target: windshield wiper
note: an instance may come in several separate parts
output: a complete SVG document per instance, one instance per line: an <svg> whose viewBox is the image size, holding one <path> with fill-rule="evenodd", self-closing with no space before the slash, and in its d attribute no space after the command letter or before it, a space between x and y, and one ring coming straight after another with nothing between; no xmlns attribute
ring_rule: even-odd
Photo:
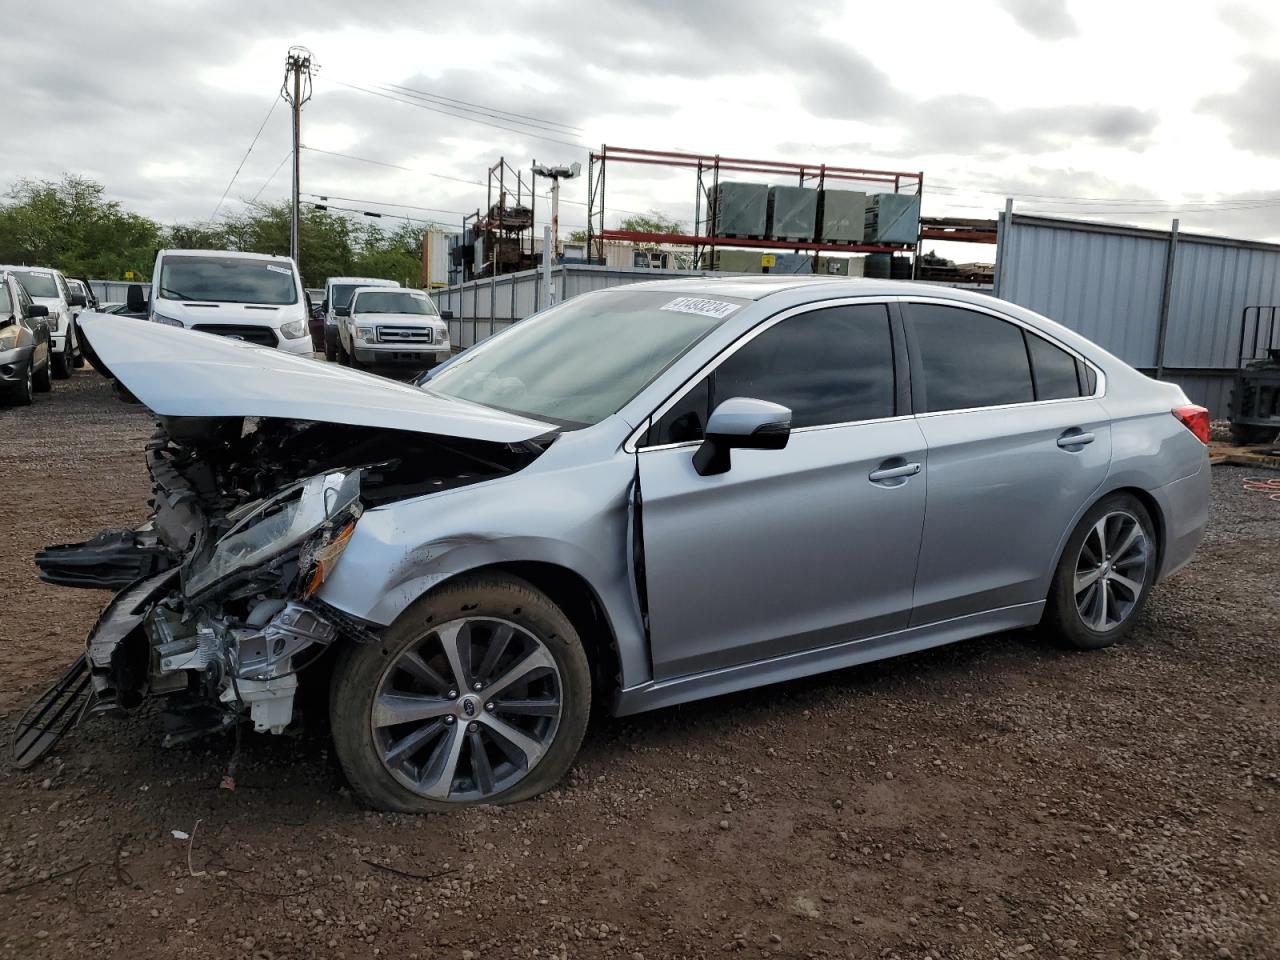
<svg viewBox="0 0 1280 960"><path fill-rule="evenodd" d="M187 295L162 285L159 289L161 294L180 300L195 301L200 301L201 298Z"/></svg>

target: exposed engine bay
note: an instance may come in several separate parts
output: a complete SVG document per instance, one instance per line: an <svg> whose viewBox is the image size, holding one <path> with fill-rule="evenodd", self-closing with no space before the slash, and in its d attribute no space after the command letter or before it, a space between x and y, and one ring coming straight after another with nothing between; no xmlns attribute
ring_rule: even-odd
<svg viewBox="0 0 1280 960"><path fill-rule="evenodd" d="M48 547L36 556L42 579L54 584L118 590L89 635L86 653L88 702L76 708L79 714L124 714L151 697L165 698L166 743L230 728L246 717L258 732L282 733L294 722L299 673L339 642L369 642L378 628L345 615L316 597L367 509L474 483L519 470L540 455L548 439L508 443L449 438L400 430L282 419L165 417L144 450L152 485L152 518L136 529L111 529L84 543ZM26 722L27 742L14 741L16 758L25 766L52 747L49 717Z"/></svg>

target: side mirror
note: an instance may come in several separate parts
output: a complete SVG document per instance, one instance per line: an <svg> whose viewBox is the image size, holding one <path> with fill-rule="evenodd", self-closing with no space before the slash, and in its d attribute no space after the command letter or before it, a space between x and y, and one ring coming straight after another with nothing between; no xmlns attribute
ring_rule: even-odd
<svg viewBox="0 0 1280 960"><path fill-rule="evenodd" d="M350 307L339 306L334 309L335 315L339 317L350 317Z"/></svg>
<svg viewBox="0 0 1280 960"><path fill-rule="evenodd" d="M45 317L47 318L49 314L48 307L44 305L34 304L29 304L25 311L25 316L30 319Z"/></svg>
<svg viewBox="0 0 1280 960"><path fill-rule="evenodd" d="M710 415L704 434L705 439L693 456L693 466L699 475L706 476L724 473L730 468L730 449L778 450L786 447L791 431L792 411L786 407L775 403L750 398L734 397L721 402Z"/></svg>
<svg viewBox="0 0 1280 960"><path fill-rule="evenodd" d="M454 314L452 310L440 310L440 317L445 320L450 320L454 319Z"/></svg>
<svg viewBox="0 0 1280 960"><path fill-rule="evenodd" d="M130 284L127 289L126 302L126 306L129 313L143 313L147 311L148 307L146 298L143 292L143 287L139 284Z"/></svg>
<svg viewBox="0 0 1280 960"><path fill-rule="evenodd" d="M83 294L73 293L69 297L68 302L70 306L83 308L87 306L87 299Z"/></svg>

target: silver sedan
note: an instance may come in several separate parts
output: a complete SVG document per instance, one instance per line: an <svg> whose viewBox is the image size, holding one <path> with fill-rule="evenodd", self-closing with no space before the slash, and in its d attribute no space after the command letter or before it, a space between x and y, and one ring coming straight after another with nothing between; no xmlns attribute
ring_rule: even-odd
<svg viewBox="0 0 1280 960"><path fill-rule="evenodd" d="M1041 625L1044 635L1087 650L1118 642L1135 624L1153 587L1189 560L1207 523L1209 415L1174 385L1150 379L1061 325L1007 303L962 291L883 281L760 277L661 281L585 294L515 325L441 366L415 387L247 347L116 318L84 329L94 361L160 414L165 428L147 453L160 496L154 534L137 534L158 565L103 617L89 652L98 703L126 708L154 690L190 698L198 690L228 716L277 733L293 722L293 690L323 671L297 672L332 647L330 717L338 755L355 791L373 807L414 812L528 798L556 783L572 764L594 699L623 715L921 650L997 631ZM66 583L76 550L42 562L46 579ZM120 653L136 625L163 657ZM198 517L165 512L167 499L200 506ZM114 663L152 663L149 672L115 670Z"/></svg>

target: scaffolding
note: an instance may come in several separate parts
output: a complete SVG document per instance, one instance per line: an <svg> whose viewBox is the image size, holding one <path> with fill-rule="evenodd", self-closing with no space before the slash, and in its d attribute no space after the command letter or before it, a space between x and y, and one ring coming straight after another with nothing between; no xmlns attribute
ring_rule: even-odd
<svg viewBox="0 0 1280 960"><path fill-rule="evenodd" d="M488 170L486 207L463 218L463 234L470 230L471 243L475 245L471 277L495 276L531 268L537 263L534 224L536 199L531 178L529 182L502 157Z"/></svg>

